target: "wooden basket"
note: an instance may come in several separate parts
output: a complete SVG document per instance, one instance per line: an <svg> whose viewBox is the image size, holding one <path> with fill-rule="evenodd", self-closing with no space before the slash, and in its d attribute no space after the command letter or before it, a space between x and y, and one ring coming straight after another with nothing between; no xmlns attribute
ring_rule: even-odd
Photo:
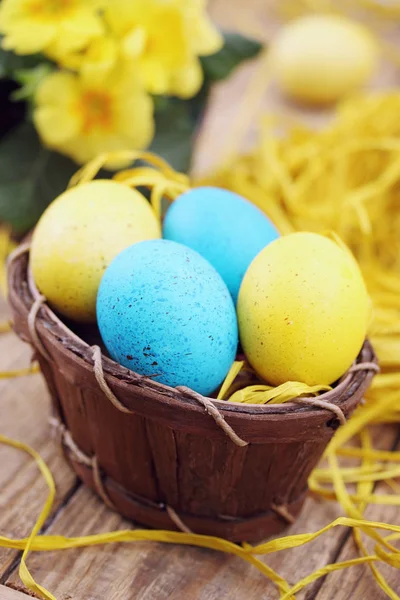
<svg viewBox="0 0 400 600"><path fill-rule="evenodd" d="M13 314L15 332L23 339L32 344L50 393L54 410L52 420L60 435L65 455L78 476L102 497L109 506L126 517L148 526L164 529L178 529L219 536L235 541L256 541L278 532L295 519L305 499L308 477L340 423L336 415L348 417L361 400L376 369L376 358L370 344L366 341L355 365L333 391L318 398L332 405L332 410L295 402L278 405L243 405L204 398L187 389L173 389L138 375L102 356L99 347L87 344L93 332L84 332L81 337L67 328L43 302L28 278L28 253L22 248L9 263L9 300Z"/></svg>

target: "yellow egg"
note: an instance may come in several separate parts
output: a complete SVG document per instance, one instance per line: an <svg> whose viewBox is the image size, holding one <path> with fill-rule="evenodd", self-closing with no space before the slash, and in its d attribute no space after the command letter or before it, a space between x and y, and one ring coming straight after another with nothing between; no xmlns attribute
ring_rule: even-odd
<svg viewBox="0 0 400 600"><path fill-rule="evenodd" d="M350 367L362 347L370 317L370 300L359 267L351 254L326 237L312 233L300 232L281 237L264 248L252 262L245 275L240 289L237 308L240 337L243 349L250 363L260 376L273 386L290 381L299 381L311 385L333 383Z"/></svg>
<svg viewBox="0 0 400 600"><path fill-rule="evenodd" d="M360 24L340 16L326 15L310 15L298 19L282 28L273 42L270 51L272 70L277 81L284 92L295 99L306 103L321 104L333 102L338 100L364 85L369 79L376 68L378 55L377 44L369 30Z"/></svg>
<svg viewBox="0 0 400 600"><path fill-rule="evenodd" d="M139 192L119 183L109 180L95 180L70 189L63 193L46 209L38 223L33 235L30 258L33 277L39 289L57 311L66 316L78 321L96 321L96 298L99 284L105 270L116 255L127 247L139 241L161 237L160 225L148 202Z"/></svg>

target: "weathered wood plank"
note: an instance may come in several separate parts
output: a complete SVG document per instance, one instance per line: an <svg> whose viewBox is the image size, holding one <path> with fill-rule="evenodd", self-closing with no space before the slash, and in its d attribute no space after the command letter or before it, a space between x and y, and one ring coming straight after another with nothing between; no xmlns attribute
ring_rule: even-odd
<svg viewBox="0 0 400 600"><path fill-rule="evenodd" d="M41 376L37 374L17 379L0 379L1 416L0 423L0 432L4 435L28 443L40 452L49 465L55 477L57 488L57 494L54 511L62 504L64 498L74 487L76 479L64 461L50 437L48 423L49 405L48 394ZM3 535L15 537L26 535L32 527L45 500L47 491L32 460L25 454L1 444L0 449L0 530ZM22 368L29 365L31 354L29 347L18 340L12 332L0 336L1 371ZM17 551L0 549L0 582L17 556ZM0 302L0 321L7 317L4 302Z"/></svg>
<svg viewBox="0 0 400 600"><path fill-rule="evenodd" d="M222 598L237 600L271 600L278 597L275 587L251 566L236 558L201 549L175 546L166 546L156 543L137 543L129 545L115 545L46 554L32 554L28 562L33 574L41 584L46 586L59 598L65 598L69 595L80 600L99 600L103 598L110 600L143 600L172 598L179 600L194 598L201 600L214 600ZM87 489L81 488L51 525L48 532L72 536L90 534L132 526L110 511ZM274 554L266 558L266 562L293 584L313 571L335 560L339 550L348 535L347 529L337 528L334 532L323 536L306 547ZM322 527L342 513L336 503L316 500L309 498L301 515L296 523L287 530L287 534L314 531ZM312 599L321 585L317 582L297 595L298 600ZM375 600L376 588L372 584L363 595L363 600ZM20 582L15 572L7 581L13 583ZM361 598L353 595L352 599Z"/></svg>
<svg viewBox="0 0 400 600"><path fill-rule="evenodd" d="M18 591L2 585L0 585L0 600L28 600L29 596L24 593Z"/></svg>
<svg viewBox="0 0 400 600"><path fill-rule="evenodd" d="M195 548L140 543L133 545L110 546L47 554L33 554L28 561L35 577L61 600L69 598L84 600L161 600L165 598L211 600L228 598L232 600L270 600L277 597L275 588L252 567L235 558ZM75 479L49 438L46 420L48 409L47 394L39 375L29 379L0 382L2 414L0 432L27 441L40 451L51 467L57 482L57 502L59 506L73 489ZM16 536L26 534L44 502L46 490L29 458L13 450L0 447L0 531L7 535ZM243 94L254 70L254 64L242 68L228 81L215 87L200 136L194 163L196 172L203 172L214 166L226 150L227 136L242 106ZM317 568L335 560L343 544L340 560L355 554L350 540L345 544L348 534L345 529L337 529L330 535L323 536L307 547L276 554L267 558L266 562L293 583ZM68 535L80 535L132 526L105 508L87 489L80 489L59 513L48 531ZM276 26L269 17L265 0L229 0L229 11L226 0L213 0L211 13L221 25L267 40ZM374 600L383 598L365 569L361 567L328 577L321 589L318 581L297 598L328 600ZM314 531L341 514L338 505L309 498L298 521L287 533ZM26 365L29 358L29 350L9 335L0 337L0 355L3 369ZM11 584L20 584L15 568L9 578L6 574L17 553L0 550L0 575ZM270 87L256 115L268 108L286 106L274 88ZM26 595L0 586L0 600L22 600ZM380 508L371 517L397 521L396 509ZM327 117L325 113L305 113L304 117L318 123ZM252 113L252 127L245 139L250 143L253 138L258 118ZM176 497L176 485L173 479L170 491L171 499ZM389 447L393 438L388 432L384 446ZM177 450L170 440L167 450L172 454Z"/></svg>
<svg viewBox="0 0 400 600"><path fill-rule="evenodd" d="M373 598L375 600L383 600L387 597L386 593L377 586L368 565L362 565L341 571L337 571L327 576L315 600L348 600ZM398 506L371 505L366 510L365 517L372 521L400 524L400 510ZM375 563L388 584L400 595L400 570L393 568L382 562ZM348 560L359 556L353 537L349 536L337 558L336 562ZM363 534L362 538L369 553L373 554L375 542ZM387 484L379 484L376 489L376 493L383 494L388 492ZM379 531L383 536L387 536L389 532ZM397 542L393 544L398 547Z"/></svg>

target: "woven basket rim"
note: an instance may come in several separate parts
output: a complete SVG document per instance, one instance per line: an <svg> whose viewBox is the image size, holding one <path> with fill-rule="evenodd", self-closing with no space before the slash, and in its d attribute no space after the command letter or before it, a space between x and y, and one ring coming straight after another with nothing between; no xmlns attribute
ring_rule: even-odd
<svg viewBox="0 0 400 600"><path fill-rule="evenodd" d="M78 362L82 361L92 369L93 362L89 357L90 346L81 338L69 329L51 309L48 305L44 304L37 316L37 327L40 335L46 335L53 343L62 347L63 351L73 356L74 360L78 367L82 368ZM178 389L155 381L150 378L140 375L119 364L108 356L103 355L104 375L107 381L116 386L120 384L135 384L145 385L154 392L160 395L169 397L188 405L193 404L185 393ZM28 259L29 251L18 255L8 266L9 290L8 295L10 304L18 304L17 308L25 313L27 317L34 301L34 297L28 271ZM282 404L247 404L220 400L210 397L205 397L213 403L217 408L225 413L234 413L246 415L285 415L289 413L302 413L306 411L311 415L326 412L323 408L312 406L307 406L288 401ZM321 400L326 400L338 406L346 402L365 381L371 375L369 371L359 370L351 373L347 372L341 377L337 385L329 392L325 392L317 397ZM370 342L366 339L355 363L370 362L377 364L377 359ZM65 339L66 334L70 339Z"/></svg>

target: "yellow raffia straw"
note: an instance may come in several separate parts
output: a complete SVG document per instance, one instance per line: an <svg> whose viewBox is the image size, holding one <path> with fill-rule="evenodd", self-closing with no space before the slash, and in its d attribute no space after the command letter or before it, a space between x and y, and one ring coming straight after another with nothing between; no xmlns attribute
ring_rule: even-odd
<svg viewBox="0 0 400 600"><path fill-rule="evenodd" d="M29 536L21 540L13 540L4 536L0 536L0 547L9 548L23 549L19 571L20 578L26 587L47 600L57 600L50 592L35 582L26 565L26 560L31 550L49 551L119 542L154 541L168 543L180 543L186 545L191 545L220 551L238 556L254 566L277 586L283 595L290 589L288 583L272 569L257 558L236 544L216 537L156 530L121 530L107 533L75 538L66 538L62 536L36 536L50 514L54 502L55 492L55 484L50 470L39 454L34 450L25 444L0 435L0 443L16 448L30 455L35 461L48 487L48 495L44 506Z"/></svg>
<svg viewBox="0 0 400 600"><path fill-rule="evenodd" d="M276 387L265 385L253 385L237 391L229 398L229 402L234 402L256 404L279 404L287 402L295 398L306 396L315 396L322 392L331 390L331 386L321 385L316 385L312 386L299 382L293 382L289 381Z"/></svg>
<svg viewBox="0 0 400 600"><path fill-rule="evenodd" d="M224 381L218 394L217 399L222 400L226 399L228 392L236 378L243 368L245 364L245 361L234 361Z"/></svg>
<svg viewBox="0 0 400 600"><path fill-rule="evenodd" d="M29 551L49 551L119 542L154 541L198 546L236 555L254 566L278 587L282 599L293 599L295 593L317 579L331 572L361 564L368 564L377 582L390 598L398 598L379 572L377 565L382 561L397 567L400 553L391 543L400 532L400 526L363 520L364 509L369 504L400 505L400 496L393 479L399 472L400 452L373 450L366 425L377 422L400 422L399 386L400 372L392 372L400 367L400 360L396 352L400 331L395 322L400 313L400 281L393 268L399 258L393 246L386 253L381 250L387 248L386 234L391 234L391 244L395 243L395 218L380 231L376 224L376 215L392 206L389 198L397 181L397 165L382 169L382 156L386 157L399 149L391 135L380 143L370 133L365 146L372 154L368 160L359 156L365 150L360 142L355 150L354 138L341 140L342 155L338 156L337 139L332 145L329 132L321 137L315 145L315 134L302 127L293 128L293 146L285 139L264 144L265 156L245 158L245 168L231 172L235 185L239 185L248 168L253 176L245 183L256 201L274 220L283 233L301 228L298 223L312 222L312 228L319 230L332 229L349 245L361 263L374 299L378 296L380 300L375 310L375 319L371 330L381 342L384 365L391 369L377 378L366 406L359 408L351 420L338 430L326 452L330 465L329 470L316 469L310 478L310 488L322 497L338 500L350 517L341 517L317 532L284 537L253 547L247 544L241 547L216 537L165 531L128 530L71 538L60 536L38 536L37 532L50 512L54 493L54 484L50 471L37 453L25 445L1 436L0 441L26 452L35 459L50 489L47 501L30 536L21 540L0 537L0 546L24 550L19 574L26 586L48 600L55 598L34 581L25 565ZM361 557L323 567L310 574L291 588L283 578L256 557L306 544L337 526L351 527ZM187 179L176 173L162 161L147 154L130 153L128 158L145 160L156 168L140 167L119 172L114 178L134 187L142 185L151 189L155 209L160 215L162 196L171 200L189 186ZM237 391L239 375L250 379L254 374L246 363L238 361L233 366L219 396L224 399ZM301 393L297 382L272 390L265 386L253 394L273 394L271 401L285 401ZM92 179L107 159L108 154L84 167L74 179L73 185ZM336 456L354 457L362 460L360 466L340 469ZM385 495L372 493L374 482L384 480L397 493ZM376 541L375 554L368 554L361 538L361 532ZM372 185L359 168L367 164L382 185ZM358 172L362 179L359 192L354 185L350 189L345 181ZM326 193L331 204L315 202L310 190ZM342 446L359 433L362 448L351 448ZM320 181L323 172L336 175L330 189ZM371 120L376 110L375 104L367 102L364 113ZM358 117L358 113L349 107L343 109L343 115ZM346 483L357 482L356 493L350 493L346 488ZM266 156L275 167L269 171L263 161ZM382 189L383 201L377 204L375 196ZM384 538L379 529L395 533ZM321 482L332 483L333 487L322 487ZM312 394L313 390L302 388L304 394ZM22 372L9 372L18 377ZM366 126L360 122L360 132ZM380 270L383 258L385 269ZM346 162L352 160L351 168Z"/></svg>
<svg viewBox="0 0 400 600"><path fill-rule="evenodd" d="M188 177L185 175L176 171L161 157L150 152L142 151L116 151L102 154L86 164L77 171L70 181L70 186L81 184L89 181L95 178L95 177L102 167L106 165L108 161L112 160L125 161L128 163L133 162L138 160L143 161L151 165L165 176L184 183L188 183Z"/></svg>
<svg viewBox="0 0 400 600"><path fill-rule="evenodd" d="M145 187L151 190L150 202L158 218L162 219L162 201L163 197L167 198L170 202L190 188L189 180L187 176L174 170L169 164L160 157L149 152L137 151L133 152L123 151L119 152L106 153L94 159L85 165L71 178L69 187L86 183L94 179L102 167L110 160L122 160L126 162L143 161L151 165L151 167L145 166L132 167L119 171L113 176L113 180L133 188Z"/></svg>
<svg viewBox="0 0 400 600"><path fill-rule="evenodd" d="M358 411L351 421L351 425L339 434L349 439L358 432L369 422L400 422L400 214L397 209L400 180L400 127L398 119L400 108L400 91L391 91L357 97L344 102L339 108L336 119L322 131L315 131L303 125L285 123L277 116L265 120L260 132L260 142L250 154L233 158L230 163L200 182L228 188L250 199L269 216L283 233L298 230L307 230L322 233L330 229L348 246L360 264L374 305L374 317L369 330L383 371L375 379L367 395L369 405L376 404L376 409ZM287 135L276 138L275 128L279 120ZM343 437L336 437L336 449L344 443Z"/></svg>
<svg viewBox="0 0 400 600"><path fill-rule="evenodd" d="M0 435L0 442L25 452L34 459L49 489L47 500L31 533L27 538L16 539L0 536L0 547L23 550L19 574L22 581L28 588L47 600L56 600L52 594L34 581L26 565L27 555L32 551L51 551L115 543L126 543L138 541L154 541L172 544L192 545L236 555L254 566L278 587L282 599L291 600L295 593L319 578L337 570L365 563L370 564L382 587L393 600L397 598L372 563L381 560L396 565L398 560L397 551L388 541L400 535L400 526L365 520L360 517L354 518L341 517L315 533L291 535L253 546L244 543L242 547L222 539L204 535L152 530L121 530L105 533L70 538L58 535L36 535L49 515L53 504L55 492L54 480L48 467L38 453L27 445ZM376 554L328 565L312 573L290 588L285 580L272 569L258 559L256 555L265 555L305 545L338 526L352 527L355 532L358 527L391 551L387 553L377 544ZM376 528L396 533L384 538L377 533ZM339 489L338 496L344 494L346 504L350 501L343 490ZM351 512L359 513L351 505ZM339 470L339 488L341 487Z"/></svg>
<svg viewBox="0 0 400 600"><path fill-rule="evenodd" d="M4 225L0 227L0 290L5 297L7 294L7 285L6 262L7 258L11 251L16 247L16 243L12 240L11 235L11 227Z"/></svg>
<svg viewBox="0 0 400 600"><path fill-rule="evenodd" d="M48 495L43 508L32 530L23 547L23 552L20 563L19 574L21 579L28 589L38 594L47 600L56 600L54 596L43 587L36 583L29 571L26 564L26 560L31 549L32 544L37 534L45 522L51 511L54 502L55 492L55 486L53 478L48 467L39 454L33 449L24 443L13 440L0 434L0 443L10 446L23 451L31 456L35 461L48 487Z"/></svg>
<svg viewBox="0 0 400 600"><path fill-rule="evenodd" d="M355 518L360 518L361 514L359 510L353 503L344 484L336 457L333 453L329 453L328 458L333 474L333 480L336 494L342 506L345 507L346 512ZM390 549L393 554L400 553L394 546L390 545L387 539L383 538L380 534L373 530L361 526L353 531L353 536L358 547L364 556L368 555L365 545L362 541L359 529L369 535L378 542L378 549L380 544ZM391 588L375 565L371 562L369 566L376 581L383 591L393 600L400 600L395 591ZM362 500L362 506L365 506L364 502Z"/></svg>
<svg viewBox="0 0 400 600"><path fill-rule="evenodd" d="M240 403L255 404L280 404L304 396L316 396L322 392L332 390L331 386L323 385L318 385L310 386L301 382L292 382L290 381L275 387L261 383L257 383L252 385L246 385L246 377L242 382L238 381L238 377L244 373L251 373L255 378L255 373L246 361L235 361L229 371L224 381L218 394L217 399Z"/></svg>
<svg viewBox="0 0 400 600"><path fill-rule="evenodd" d="M0 379L16 378L19 377L35 374L40 372L40 366L36 363L32 363L29 367L16 370L4 371L0 371Z"/></svg>
<svg viewBox="0 0 400 600"><path fill-rule="evenodd" d="M12 330L11 323L8 321L3 321L5 322L0 322L0 333L4 333L9 332Z"/></svg>

